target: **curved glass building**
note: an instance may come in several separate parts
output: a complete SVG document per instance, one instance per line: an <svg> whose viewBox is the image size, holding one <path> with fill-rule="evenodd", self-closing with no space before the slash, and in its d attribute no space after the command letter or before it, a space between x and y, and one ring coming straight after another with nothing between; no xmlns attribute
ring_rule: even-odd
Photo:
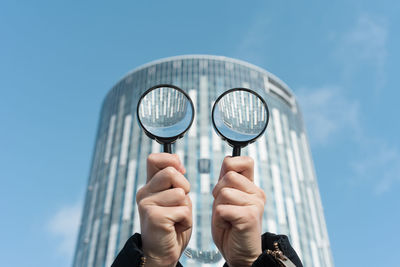
<svg viewBox="0 0 400 267"><path fill-rule="evenodd" d="M187 134L173 145L173 150L179 155L187 170L187 177L191 184L191 197L193 204L194 227L190 243L180 261L186 266L222 266L223 260L213 244L210 227L212 204L211 192L218 179L221 164L225 155L231 155L232 149L215 134L211 121L211 110L214 102L220 94L231 88L240 87L250 88L261 94L268 104L271 116L267 130L260 139L242 150L242 155L250 155L255 161L255 183L265 190L267 198L263 220L263 230L288 235L305 266L333 266L329 240L310 150L300 109L294 95L285 83L272 74L254 65L238 60L219 56L197 55L188 55L162 59L143 65L124 76L107 94L102 106L79 234L76 249L73 266L77 267L110 266L113 260L128 238L135 232L140 232L139 218L135 199L136 191L146 182L146 158L151 152L161 152L161 146L147 137L139 126L136 117L137 102L144 91L152 86L163 83L176 85L186 91L193 101L196 111L196 116L192 126Z"/></svg>

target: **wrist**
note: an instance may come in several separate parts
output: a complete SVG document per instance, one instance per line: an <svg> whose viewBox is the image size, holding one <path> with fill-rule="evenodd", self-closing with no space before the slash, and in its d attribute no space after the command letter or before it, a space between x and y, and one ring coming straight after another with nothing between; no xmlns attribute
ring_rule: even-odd
<svg viewBox="0 0 400 267"><path fill-rule="evenodd" d="M150 259L146 257L145 256L145 260L143 266L146 267L175 267L177 264L177 262L173 263L169 263L169 264L158 260Z"/></svg>
<svg viewBox="0 0 400 267"><path fill-rule="evenodd" d="M229 258L231 259L226 259L227 262L229 267L249 267L253 265L253 264L258 258L262 253L261 249L260 251L255 253L251 255L237 255L234 257Z"/></svg>
<svg viewBox="0 0 400 267"><path fill-rule="evenodd" d="M162 258L158 258L151 256L145 254L143 258L144 258L142 267L143 266L148 267L175 267L177 264L179 259L175 259L169 258L166 259Z"/></svg>
<svg viewBox="0 0 400 267"><path fill-rule="evenodd" d="M253 260L250 259L250 260L233 261L228 261L227 259L227 263L229 267L248 267L252 266L254 262L255 262L257 258Z"/></svg>

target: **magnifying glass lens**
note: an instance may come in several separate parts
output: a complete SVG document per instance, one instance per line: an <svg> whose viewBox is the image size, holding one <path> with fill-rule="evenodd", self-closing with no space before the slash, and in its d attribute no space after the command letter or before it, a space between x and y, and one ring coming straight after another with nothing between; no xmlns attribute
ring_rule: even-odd
<svg viewBox="0 0 400 267"><path fill-rule="evenodd" d="M163 144L169 144L181 137L190 127L194 117L194 108L192 102L187 94L180 88L170 85L160 85L150 89L143 94L138 104L138 119L142 127L150 138L154 139Z"/></svg>
<svg viewBox="0 0 400 267"><path fill-rule="evenodd" d="M239 149L256 140L266 129L268 122L268 109L264 100L256 93L248 89L242 88L238 88L229 90L220 96L214 104L212 116L214 127L219 135L224 139L226 139L230 145Z"/></svg>

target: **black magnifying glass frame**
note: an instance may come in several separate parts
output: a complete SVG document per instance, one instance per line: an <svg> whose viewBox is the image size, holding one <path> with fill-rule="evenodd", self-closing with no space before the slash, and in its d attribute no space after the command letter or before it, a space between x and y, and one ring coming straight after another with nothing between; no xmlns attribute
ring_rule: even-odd
<svg viewBox="0 0 400 267"><path fill-rule="evenodd" d="M265 131L268 125L270 113L269 112L268 106L266 102L263 97L262 98L259 94L252 90L247 88L232 88L222 93L216 100L213 106L211 115L212 119L213 127L216 131L218 135L223 139L221 140L227 141L230 146L234 148L233 149L232 157L239 156L240 156L241 152L241 149L251 143L255 142ZM265 126L261 132L255 137L249 140L245 141L239 141L231 139L228 138L221 133L216 126L214 119L214 112L217 105L221 99L221 98L230 93L234 92L235 91L245 91L255 95L256 96L260 99L264 106L266 110L266 122Z"/></svg>
<svg viewBox="0 0 400 267"><path fill-rule="evenodd" d="M163 145L163 151L167 153L172 153L171 143L172 144L178 139L183 137L185 133L189 130L194 120L195 115L195 111L193 103L191 99L187 93L182 89L174 85L168 84L160 84L152 87L146 90L141 96L137 104L137 111L136 109L137 119L139 123L139 124L149 138L155 140L162 145ZM187 99L192 109L192 115L191 120L188 126L185 130L178 134L174 136L170 137L162 137L155 135L148 131L144 125L143 125L139 116L139 110L140 104L144 97L149 93L154 90L163 87L172 88L183 94Z"/></svg>

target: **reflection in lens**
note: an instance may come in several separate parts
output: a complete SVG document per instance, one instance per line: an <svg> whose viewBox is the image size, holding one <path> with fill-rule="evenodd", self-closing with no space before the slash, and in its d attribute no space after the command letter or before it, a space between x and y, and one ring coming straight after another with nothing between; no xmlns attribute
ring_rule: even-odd
<svg viewBox="0 0 400 267"><path fill-rule="evenodd" d="M267 122L267 110L265 104L257 95L245 90L235 90L224 95L216 104L213 114L214 123L219 132L225 137L233 141L243 142L252 140L265 130Z"/></svg>
<svg viewBox="0 0 400 267"><path fill-rule="evenodd" d="M189 100L185 94L174 88L170 87L160 87L148 92L141 100L139 104L139 118L143 126L148 132L156 137L167 138L176 136L184 132L191 124L193 113L193 108Z"/></svg>

